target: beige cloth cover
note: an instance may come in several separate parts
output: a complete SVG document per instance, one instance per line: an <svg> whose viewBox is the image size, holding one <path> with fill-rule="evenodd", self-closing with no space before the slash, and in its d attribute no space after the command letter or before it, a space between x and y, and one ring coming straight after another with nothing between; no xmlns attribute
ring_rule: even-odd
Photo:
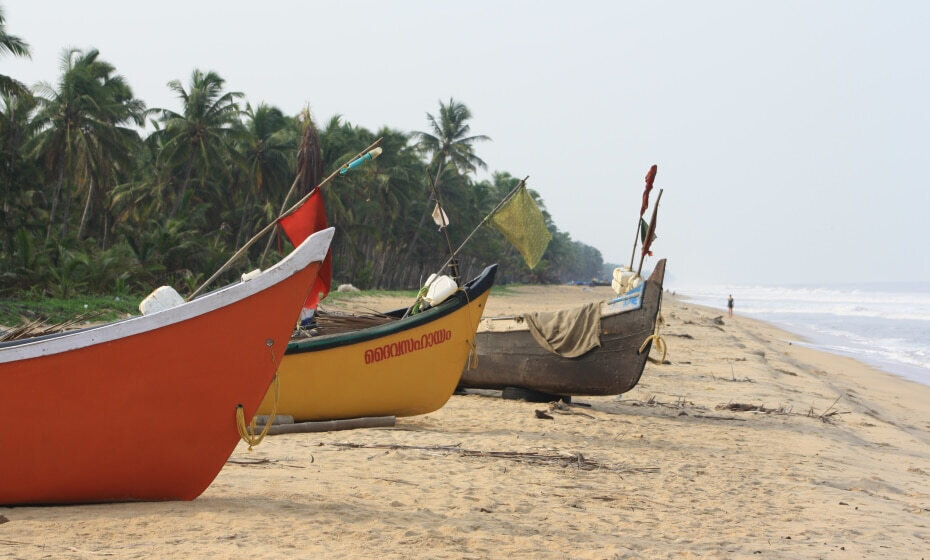
<svg viewBox="0 0 930 560"><path fill-rule="evenodd" d="M597 301L580 307L554 312L541 312L526 314L523 317L534 339L544 348L560 356L567 358L573 358L581 356L600 345L599 339L601 304Z"/></svg>

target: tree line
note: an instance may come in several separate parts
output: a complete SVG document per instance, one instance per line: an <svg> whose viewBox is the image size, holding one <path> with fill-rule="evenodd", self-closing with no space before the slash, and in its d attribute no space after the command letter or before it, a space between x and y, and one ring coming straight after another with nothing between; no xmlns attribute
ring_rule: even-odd
<svg viewBox="0 0 930 560"><path fill-rule="evenodd" d="M427 113L427 131L406 132L385 126L374 132L337 116L324 123L312 123L308 110L293 116L268 103L253 104L215 72L195 70L187 81L173 80L166 85L178 98L174 108L152 108L135 96L129 83L94 49L67 49L62 53L57 81L28 87L9 75L0 77L0 293L70 297L77 294L145 293L159 284L170 284L186 294L222 265L237 248L278 215L296 173L298 145L305 126L316 127L321 157L314 165L327 174L381 136L384 153L377 159L323 189L329 223L337 229L333 245L334 282L350 282L361 288L415 288L449 256L446 242L431 219L430 177L438 187L450 221L451 242L456 246L520 180L507 172L494 172L489 179L476 179L476 171L487 168L476 152L485 135L471 135L468 106L451 98L434 114ZM463 278L474 276L487 264L500 263L499 282L555 282L598 277L603 263L599 250L576 241L556 226L535 191L553 239L539 265L531 271L501 235L483 226L458 257ZM9 32L0 6L0 56L29 56L28 43ZM259 265L265 243L257 243L226 280ZM287 241L283 237L272 245L287 252ZM306 192L292 194L291 203Z"/></svg>

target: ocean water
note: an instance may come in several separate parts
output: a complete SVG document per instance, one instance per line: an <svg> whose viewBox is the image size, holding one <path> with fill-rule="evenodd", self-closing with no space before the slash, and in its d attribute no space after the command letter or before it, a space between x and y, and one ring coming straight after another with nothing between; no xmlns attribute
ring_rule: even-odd
<svg viewBox="0 0 930 560"><path fill-rule="evenodd" d="M881 369L930 386L930 283L870 283L865 284L770 286L750 286L722 285L684 288L676 290L685 300L726 311L727 295L732 294L735 302L734 313L763 320L804 337L810 347L852 357Z"/></svg>

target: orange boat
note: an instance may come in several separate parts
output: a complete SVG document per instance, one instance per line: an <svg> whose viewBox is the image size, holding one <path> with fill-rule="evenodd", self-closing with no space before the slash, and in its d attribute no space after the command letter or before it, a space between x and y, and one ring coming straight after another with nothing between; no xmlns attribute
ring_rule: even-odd
<svg viewBox="0 0 930 560"><path fill-rule="evenodd" d="M279 263L258 275L166 310L82 330L0 344L0 418L5 426L0 433L0 504L83 503L147 500L193 500L211 483L239 442L236 407L243 406L245 419L251 418L273 379L299 313L331 241L332 228L313 235Z"/></svg>

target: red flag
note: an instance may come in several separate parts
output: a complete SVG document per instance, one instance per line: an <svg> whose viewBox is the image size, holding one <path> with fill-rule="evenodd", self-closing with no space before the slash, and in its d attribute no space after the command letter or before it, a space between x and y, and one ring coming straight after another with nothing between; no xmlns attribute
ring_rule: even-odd
<svg viewBox="0 0 930 560"><path fill-rule="evenodd" d="M649 195L653 187L653 185L657 172L657 165L652 165L645 178L646 183L643 195L640 216L643 216L648 207Z"/></svg>
<svg viewBox="0 0 930 560"><path fill-rule="evenodd" d="M279 225L292 244L296 247L312 234L328 227L323 199L319 189L316 189L306 201L296 210L290 214L278 220ZM319 303L330 291L332 270L331 252L328 252L324 260L314 284L304 305L305 310L315 309Z"/></svg>

